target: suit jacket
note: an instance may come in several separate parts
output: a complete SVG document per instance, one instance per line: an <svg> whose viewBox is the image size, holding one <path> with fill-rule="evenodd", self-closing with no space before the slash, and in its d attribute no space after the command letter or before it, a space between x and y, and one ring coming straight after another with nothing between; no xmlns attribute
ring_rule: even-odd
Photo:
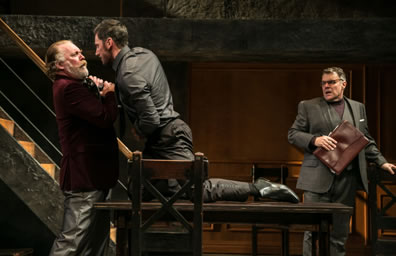
<svg viewBox="0 0 396 256"><path fill-rule="evenodd" d="M115 185L118 177L118 150L116 137L113 126L117 116L117 109L115 95L113 92L109 92L102 100L98 99L88 88L83 85L81 80L77 80L62 76L57 76L53 86L53 98L61 146L63 155L60 167L60 186L63 191L88 191L104 189L109 189Z"/></svg>
<svg viewBox="0 0 396 256"><path fill-rule="evenodd" d="M323 193L329 190L333 182L335 175L318 159L313 154L314 147L310 146L311 139L315 136L327 135L338 125L331 118L329 110L330 107L323 97L320 97L309 100L300 102L298 106L298 113L296 119L293 124L288 133L288 139L290 143L304 150L304 156L297 184L297 188L318 193ZM365 190L368 191L367 166L366 160L374 162L378 165L382 165L386 160L379 151L373 139L369 133L368 128L365 107L362 103L344 97L345 101L345 108L349 107L351 111L354 126L358 128L369 140L369 144L358 154L358 163L360 172L361 180Z"/></svg>

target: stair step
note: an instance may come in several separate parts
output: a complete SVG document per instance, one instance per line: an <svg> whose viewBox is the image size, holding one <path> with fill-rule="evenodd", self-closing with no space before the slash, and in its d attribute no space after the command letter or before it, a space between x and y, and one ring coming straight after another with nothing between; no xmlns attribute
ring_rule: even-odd
<svg viewBox="0 0 396 256"><path fill-rule="evenodd" d="M14 121L1 118L0 119L0 123L13 137L14 133Z"/></svg>
<svg viewBox="0 0 396 256"><path fill-rule="evenodd" d="M49 163L42 163L40 164L45 171L54 179L55 179L55 164Z"/></svg>
<svg viewBox="0 0 396 256"><path fill-rule="evenodd" d="M35 144L33 142L25 141L18 141L19 144L30 154L34 157L35 157Z"/></svg>

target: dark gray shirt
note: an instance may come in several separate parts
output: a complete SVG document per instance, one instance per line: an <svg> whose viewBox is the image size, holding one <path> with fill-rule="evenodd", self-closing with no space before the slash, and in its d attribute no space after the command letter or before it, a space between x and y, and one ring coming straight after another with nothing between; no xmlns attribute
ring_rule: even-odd
<svg viewBox="0 0 396 256"><path fill-rule="evenodd" d="M127 46L124 46L114 60L112 67L116 72L116 85L119 91L120 100L129 118L133 123L139 134L147 137L155 131L158 127L163 127L172 120L178 118L180 114L173 110L173 102L171 93L166 76L160 63L155 54L148 49L137 47L131 49Z"/></svg>

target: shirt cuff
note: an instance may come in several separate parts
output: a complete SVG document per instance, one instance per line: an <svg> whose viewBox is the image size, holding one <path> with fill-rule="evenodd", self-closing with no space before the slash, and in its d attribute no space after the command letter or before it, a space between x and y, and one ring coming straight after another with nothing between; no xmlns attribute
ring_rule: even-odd
<svg viewBox="0 0 396 256"><path fill-rule="evenodd" d="M309 148L310 149L313 151L317 148L315 145L315 141L317 137L318 136L313 136L311 140L310 139Z"/></svg>

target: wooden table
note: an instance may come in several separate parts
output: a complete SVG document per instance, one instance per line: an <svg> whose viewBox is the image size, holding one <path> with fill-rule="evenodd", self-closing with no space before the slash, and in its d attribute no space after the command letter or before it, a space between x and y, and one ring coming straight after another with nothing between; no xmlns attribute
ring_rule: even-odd
<svg viewBox="0 0 396 256"><path fill-rule="evenodd" d="M313 225L317 227L313 237L319 239L319 255L330 255L329 246L329 230L332 220L332 215L336 213L352 214L353 208L337 203L301 203L295 204L283 202L217 202L215 203L205 203L203 206L203 221L207 223L229 223L252 224L278 224L283 226L300 225ZM127 250L123 249L128 247L128 228L130 228L131 205L131 201L107 201L109 202L95 203L97 209L114 211L114 219L117 230L117 255L128 255ZM188 201L174 203L175 207L188 219L192 216L193 208L193 204ZM146 202L142 204L143 219L148 217L160 207L160 203L156 202ZM316 255L316 249L313 245L313 255Z"/></svg>

